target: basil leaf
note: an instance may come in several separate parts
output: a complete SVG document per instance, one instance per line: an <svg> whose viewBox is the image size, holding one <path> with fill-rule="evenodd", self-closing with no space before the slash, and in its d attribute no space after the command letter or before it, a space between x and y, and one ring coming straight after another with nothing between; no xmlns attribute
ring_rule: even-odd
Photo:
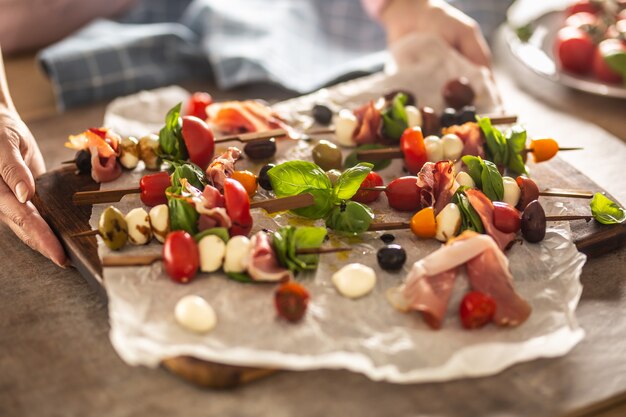
<svg viewBox="0 0 626 417"><path fill-rule="evenodd" d="M247 273L227 272L226 274L228 278L234 281L240 282L243 283L253 283L257 282L253 280Z"/></svg>
<svg viewBox="0 0 626 417"><path fill-rule="evenodd" d="M464 191L470 187L462 186L457 189L451 201L454 203L460 208L462 220L461 231L470 230L480 233L484 233L484 227L479 215L471 205Z"/></svg>
<svg viewBox="0 0 626 417"><path fill-rule="evenodd" d="M482 190L485 195L492 201L502 201L504 192L502 176L500 174L497 167L493 162L484 160L483 163L483 169L481 174Z"/></svg>
<svg viewBox="0 0 626 417"><path fill-rule="evenodd" d="M367 231L374 217L374 214L370 208L357 202L351 201L343 202L340 206L335 206L326 218L326 226L338 232L343 232L352 234L356 234Z"/></svg>
<svg viewBox="0 0 626 417"><path fill-rule="evenodd" d="M383 127L382 132L384 136L395 141L399 141L401 136L408 126L408 119L405 108L405 105L408 100L407 94L402 93L398 93L394 98L390 107L383 111L381 115L383 122Z"/></svg>
<svg viewBox="0 0 626 417"><path fill-rule="evenodd" d="M594 219L601 223L606 225L623 223L626 219L626 211L607 197L600 193L595 193L593 198L590 203L591 211Z"/></svg>
<svg viewBox="0 0 626 417"><path fill-rule="evenodd" d="M519 125L515 125L506 133L506 141L508 149L508 160L506 164L506 167L515 173L520 174L528 174L522 157L522 153L526 147L527 134L525 129Z"/></svg>
<svg viewBox="0 0 626 417"><path fill-rule="evenodd" d="M478 188L481 189L482 187L482 174L483 166L482 159L479 157L470 155L466 155L461 158L464 163L468 169L468 173Z"/></svg>
<svg viewBox="0 0 626 417"><path fill-rule="evenodd" d="M185 160L189 156L182 135L182 120L180 116L181 107L182 103L181 102L168 111L165 121L165 126L159 131L159 144L162 154L161 156L166 159L179 160Z"/></svg>
<svg viewBox="0 0 626 417"><path fill-rule="evenodd" d="M184 230L193 235L197 234L198 231L197 224L199 216L192 204L189 203L183 199L177 198L170 198L168 202L171 230Z"/></svg>
<svg viewBox="0 0 626 417"><path fill-rule="evenodd" d="M360 162L363 162L357 159L357 153L364 150L380 149L389 148L379 144L367 144L358 147L345 158L344 163L344 169L350 168L356 165ZM378 171L382 170L386 168L391 164L392 160L388 159L386 160L382 160L372 161L373 166L372 171Z"/></svg>
<svg viewBox="0 0 626 417"><path fill-rule="evenodd" d="M321 245L327 233L326 229L322 227L299 227L287 226L279 229L272 235L272 245L276 252L279 263L288 269L295 272L306 270L312 270L316 268L319 260L319 255L315 254L301 255L297 255L297 250L303 248L319 248Z"/></svg>
<svg viewBox="0 0 626 417"><path fill-rule="evenodd" d="M609 67L623 76L624 85L626 85L626 52L619 48L612 48L612 50L605 54L603 57ZM618 45L618 40L615 41L616 45Z"/></svg>
<svg viewBox="0 0 626 417"><path fill-rule="evenodd" d="M180 179L185 178L191 185L200 190L203 190L207 182L206 175L204 171L199 167L191 162L183 163L179 163L175 161L167 161L173 168L171 180L173 184L180 184Z"/></svg>
<svg viewBox="0 0 626 417"><path fill-rule="evenodd" d="M229 234L227 229L223 227L216 227L214 228L207 229L200 232L194 236L195 241L198 242L203 238L210 235L214 235L218 237L227 243L229 239Z"/></svg>
<svg viewBox="0 0 626 417"><path fill-rule="evenodd" d="M486 139L487 152L490 157L489 159L497 165L506 165L508 158L508 149L505 137L501 131L493 126L489 118L483 117L478 120L478 123Z"/></svg>
<svg viewBox="0 0 626 417"><path fill-rule="evenodd" d="M314 200L314 204L310 206L292 210L292 212L300 216L312 219L317 219L324 218L331 209L332 209L334 200L333 197L332 190L318 189L307 189L303 191L313 195Z"/></svg>
<svg viewBox="0 0 626 417"><path fill-rule="evenodd" d="M340 200L348 200L357 192L362 183L370 172L371 172L373 165L369 163L360 163L355 166L344 171L338 179L333 191L336 198Z"/></svg>
<svg viewBox="0 0 626 417"><path fill-rule="evenodd" d="M272 246L276 253L278 262L284 267L293 271L297 268L297 265L292 262L288 255L288 246L292 239L293 232L295 228L292 226L286 226L279 229L272 234Z"/></svg>

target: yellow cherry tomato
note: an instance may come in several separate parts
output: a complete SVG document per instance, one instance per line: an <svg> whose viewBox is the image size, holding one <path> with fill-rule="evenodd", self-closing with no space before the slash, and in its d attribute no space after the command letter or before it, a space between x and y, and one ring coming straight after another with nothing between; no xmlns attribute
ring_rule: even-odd
<svg viewBox="0 0 626 417"><path fill-rule="evenodd" d="M246 191L249 196L253 196L256 192L257 188L257 179L256 175L249 171L245 170L243 171L234 171L231 178L237 181L242 184Z"/></svg>
<svg viewBox="0 0 626 417"><path fill-rule="evenodd" d="M435 215L433 207L426 207L418 212L411 218L410 225L411 231L417 236L421 238L431 238L435 237L436 233L436 222Z"/></svg>
<svg viewBox="0 0 626 417"><path fill-rule="evenodd" d="M551 139L538 139L536 140L531 140L530 147L532 151L533 158L536 163L546 161L554 157L557 153L559 149L559 145L555 140Z"/></svg>

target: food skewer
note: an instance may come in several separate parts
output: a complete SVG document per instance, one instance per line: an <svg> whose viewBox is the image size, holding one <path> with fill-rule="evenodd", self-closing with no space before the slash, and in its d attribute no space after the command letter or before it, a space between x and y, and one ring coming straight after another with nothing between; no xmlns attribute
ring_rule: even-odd
<svg viewBox="0 0 626 417"><path fill-rule="evenodd" d="M594 193L589 191L582 190L568 189L552 188L548 188L543 191L539 191L539 196L554 197L574 198L589 199L593 198ZM359 190L368 191L375 191L384 192L387 190L387 186L376 186L372 187L363 187Z"/></svg>

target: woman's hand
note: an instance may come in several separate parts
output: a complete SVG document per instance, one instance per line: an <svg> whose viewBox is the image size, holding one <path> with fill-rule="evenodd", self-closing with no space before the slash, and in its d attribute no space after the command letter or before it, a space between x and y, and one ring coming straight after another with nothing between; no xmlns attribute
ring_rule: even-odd
<svg viewBox="0 0 626 417"><path fill-rule="evenodd" d="M440 0L390 0L379 17L387 32L388 43L391 44L403 37L413 32L424 32L433 33L440 36L449 44L467 58L478 65L489 67L491 62L490 51L477 23L464 13Z"/></svg>
<svg viewBox="0 0 626 417"><path fill-rule="evenodd" d="M67 261L63 248L58 240L30 200L34 196L35 190L34 178L45 172L45 166L43 158L35 140L27 127L14 110L0 103L0 220L8 225L19 238L32 248L38 251L60 266L64 266Z"/></svg>

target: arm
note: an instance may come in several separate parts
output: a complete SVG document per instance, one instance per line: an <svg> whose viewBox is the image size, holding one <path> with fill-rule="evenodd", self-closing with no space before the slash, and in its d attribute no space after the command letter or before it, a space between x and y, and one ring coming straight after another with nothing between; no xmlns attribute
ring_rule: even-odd
<svg viewBox="0 0 626 417"><path fill-rule="evenodd" d="M36 142L28 128L20 118L13 104L9 92L2 59L2 52L0 48L0 221L8 225L19 238L32 248L40 252L60 266L65 265L66 259L62 246L30 200L35 192L35 185L34 178L45 171L44 161Z"/></svg>

